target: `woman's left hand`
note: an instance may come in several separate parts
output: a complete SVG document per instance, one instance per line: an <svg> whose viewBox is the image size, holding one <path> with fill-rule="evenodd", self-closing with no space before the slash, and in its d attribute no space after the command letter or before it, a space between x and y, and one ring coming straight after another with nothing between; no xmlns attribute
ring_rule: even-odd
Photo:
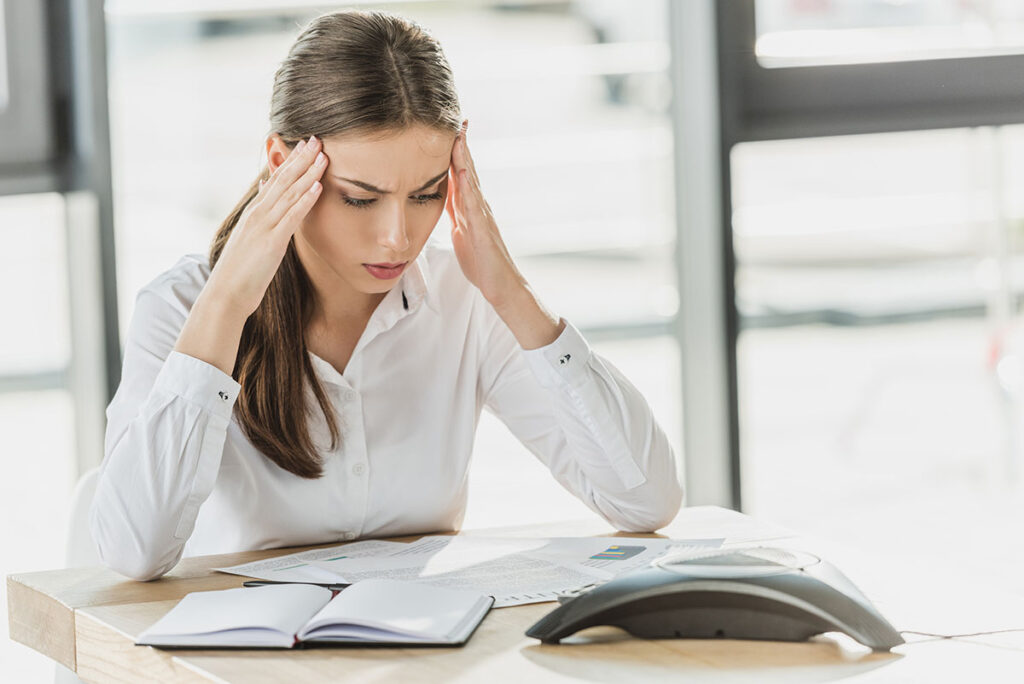
<svg viewBox="0 0 1024 684"><path fill-rule="evenodd" d="M501 237L493 214L481 191L479 180L466 141L467 119L455 142L449 171L451 178L445 207L452 222L452 244L459 263L467 279L480 290L485 299L497 308L523 290L526 282L515 265Z"/></svg>

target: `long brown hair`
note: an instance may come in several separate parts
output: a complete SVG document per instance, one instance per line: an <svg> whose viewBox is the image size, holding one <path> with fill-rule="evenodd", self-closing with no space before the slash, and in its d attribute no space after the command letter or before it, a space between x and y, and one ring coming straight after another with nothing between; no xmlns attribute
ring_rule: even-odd
<svg viewBox="0 0 1024 684"><path fill-rule="evenodd" d="M455 133L460 129L461 115L452 72L439 43L415 22L387 12L344 10L318 17L301 32L275 75L270 110L271 131L278 133L289 147L314 134L320 138L344 134L387 134L417 124ZM330 450L336 448L341 438L331 404L314 371L307 349L305 332L314 310L315 293L292 242L260 305L245 323L233 374L242 387L236 407L240 423L252 444L280 467L303 478L319 478L323 473L321 458L311 436L308 422L316 408L306 400L306 382L325 417L331 436ZM259 180L269 177L265 167L217 231L210 248L210 264L213 268L243 210L258 192Z"/></svg>

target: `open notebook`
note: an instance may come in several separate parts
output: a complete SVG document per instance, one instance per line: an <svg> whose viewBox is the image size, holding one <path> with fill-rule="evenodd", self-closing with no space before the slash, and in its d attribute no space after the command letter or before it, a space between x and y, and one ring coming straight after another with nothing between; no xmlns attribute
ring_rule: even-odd
<svg viewBox="0 0 1024 684"><path fill-rule="evenodd" d="M194 648L291 648L311 644L347 643L352 644L457 645L465 643L493 605L494 598L475 592L386 579L369 579L354 584L333 597L331 590L311 584L285 584L190 593L162 618L139 636L135 645Z"/></svg>

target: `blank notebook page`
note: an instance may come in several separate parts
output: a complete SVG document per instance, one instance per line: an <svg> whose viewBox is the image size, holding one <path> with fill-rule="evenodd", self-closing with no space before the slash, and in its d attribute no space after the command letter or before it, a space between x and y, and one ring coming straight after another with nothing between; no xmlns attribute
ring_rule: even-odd
<svg viewBox="0 0 1024 684"><path fill-rule="evenodd" d="M197 592L186 595L173 610L146 632L164 635L199 634L254 627L279 630L289 635L295 634L312 615L331 599L331 591L323 587L301 584L284 584L204 592Z"/></svg>
<svg viewBox="0 0 1024 684"><path fill-rule="evenodd" d="M393 632L397 634L427 639L445 640L461 638L466 630L467 617L479 615L479 607L484 598L479 592L438 587L426 584L388 580L367 579L356 583L347 588L310 620L300 637L306 636L317 628L333 624L356 624ZM484 605L489 606L489 597Z"/></svg>

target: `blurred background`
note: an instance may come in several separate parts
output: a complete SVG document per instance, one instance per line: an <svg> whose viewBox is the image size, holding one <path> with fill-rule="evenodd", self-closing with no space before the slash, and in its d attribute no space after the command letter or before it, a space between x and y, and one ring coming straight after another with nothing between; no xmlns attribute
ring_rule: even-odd
<svg viewBox="0 0 1024 684"><path fill-rule="evenodd" d="M273 72L303 25L322 11L351 6L391 10L416 20L440 40L453 67L482 184L513 256L548 307L569 319L644 392L679 456L690 503L724 505L812 534L915 562L953 565L975 572L988 585L1023 593L1024 549L1014 532L1024 509L1020 483L1024 334L1019 320L1024 180L1024 3L995 0L631 0L312 3L295 0L0 0L0 426L4 447L0 485L0 574L64 567L70 497L77 479L102 459L103 411L118 382L120 348L138 289L187 253L205 253L214 231L260 168ZM590 516L491 415L480 425L465 526L482 528ZM0 626L0 680L50 681L53 663L6 638L6 619ZM448 241L445 215L434 235Z"/></svg>

